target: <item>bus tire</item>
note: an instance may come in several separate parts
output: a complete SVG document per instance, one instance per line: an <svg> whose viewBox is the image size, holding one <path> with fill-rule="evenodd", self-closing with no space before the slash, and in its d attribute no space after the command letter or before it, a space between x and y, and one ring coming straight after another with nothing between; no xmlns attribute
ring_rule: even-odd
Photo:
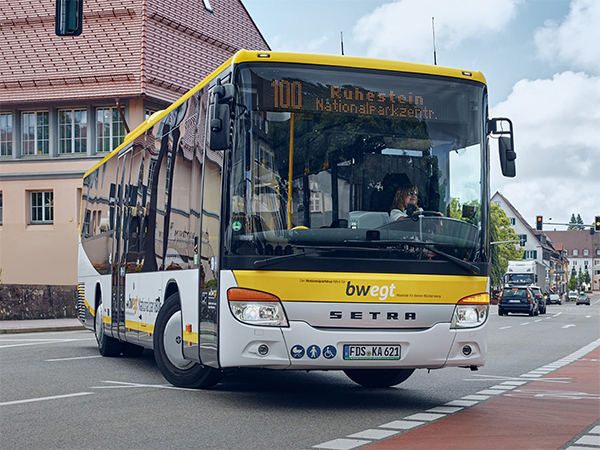
<svg viewBox="0 0 600 450"><path fill-rule="evenodd" d="M214 386L224 377L221 371L184 358L182 348L183 344L182 337L182 320L179 294L177 292L168 297L158 314L155 326L155 333L153 339L155 360L163 376L174 386L188 388L208 388Z"/></svg>
<svg viewBox="0 0 600 450"><path fill-rule="evenodd" d="M94 324L94 330L99 352L102 356L109 357L119 356L121 352L121 344L118 340L108 336L104 333L103 310L103 304L99 303L98 307L96 308L96 312Z"/></svg>
<svg viewBox="0 0 600 450"><path fill-rule="evenodd" d="M343 371L351 380L365 387L369 387L380 388L393 386L402 383L412 375L415 369L348 369Z"/></svg>

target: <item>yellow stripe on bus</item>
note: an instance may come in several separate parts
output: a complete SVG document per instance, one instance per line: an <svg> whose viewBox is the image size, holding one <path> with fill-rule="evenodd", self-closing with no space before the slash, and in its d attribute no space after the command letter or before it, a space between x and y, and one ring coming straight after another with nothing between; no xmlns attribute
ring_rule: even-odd
<svg viewBox="0 0 600 450"><path fill-rule="evenodd" d="M322 302L390 303L449 304L454 304L464 297L486 292L488 277L432 275L343 273L335 273L252 271L233 271L239 287L267 292L275 295L283 301Z"/></svg>

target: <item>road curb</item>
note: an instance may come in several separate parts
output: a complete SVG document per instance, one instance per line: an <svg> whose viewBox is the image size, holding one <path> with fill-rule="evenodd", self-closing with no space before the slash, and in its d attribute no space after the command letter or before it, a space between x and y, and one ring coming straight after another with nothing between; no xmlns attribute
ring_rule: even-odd
<svg viewBox="0 0 600 450"><path fill-rule="evenodd" d="M67 331L81 331L86 329L82 326L57 326L41 327L19 328L10 328L0 329L0 334L14 334L23 333L44 332Z"/></svg>

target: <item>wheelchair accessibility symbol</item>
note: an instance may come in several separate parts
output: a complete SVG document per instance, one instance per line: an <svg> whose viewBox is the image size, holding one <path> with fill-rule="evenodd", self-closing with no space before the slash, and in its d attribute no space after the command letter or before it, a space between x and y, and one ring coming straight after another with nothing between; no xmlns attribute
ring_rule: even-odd
<svg viewBox="0 0 600 450"><path fill-rule="evenodd" d="M337 352L335 347L331 345L327 345L327 346L323 348L323 357L326 359L333 359L336 355Z"/></svg>

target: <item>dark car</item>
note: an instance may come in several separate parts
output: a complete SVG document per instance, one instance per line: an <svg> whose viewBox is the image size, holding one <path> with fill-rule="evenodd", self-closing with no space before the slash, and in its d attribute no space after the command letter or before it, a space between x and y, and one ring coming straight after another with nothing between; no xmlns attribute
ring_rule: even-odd
<svg viewBox="0 0 600 450"><path fill-rule="evenodd" d="M577 298L576 302L576 306L577 305L581 304L590 305L590 298L588 294L581 292Z"/></svg>
<svg viewBox="0 0 600 450"><path fill-rule="evenodd" d="M557 304L561 305L562 303L561 298L560 300L560 295L555 293L551 293L548 298L547 300L547 304Z"/></svg>
<svg viewBox="0 0 600 450"><path fill-rule="evenodd" d="M536 286L530 286L529 288L530 290L535 296L538 302L539 315L540 314L546 314L546 301L544 297L540 288Z"/></svg>
<svg viewBox="0 0 600 450"><path fill-rule="evenodd" d="M519 313L528 313L530 316L539 315L539 305L538 300L534 293L527 287L515 287L513 288L504 288L501 293L498 305L498 313L500 316L510 313L508 312Z"/></svg>

